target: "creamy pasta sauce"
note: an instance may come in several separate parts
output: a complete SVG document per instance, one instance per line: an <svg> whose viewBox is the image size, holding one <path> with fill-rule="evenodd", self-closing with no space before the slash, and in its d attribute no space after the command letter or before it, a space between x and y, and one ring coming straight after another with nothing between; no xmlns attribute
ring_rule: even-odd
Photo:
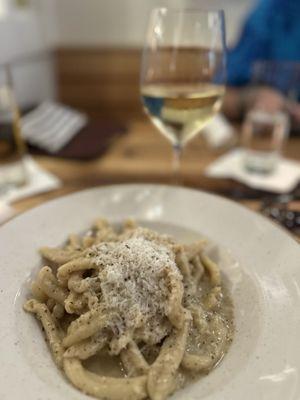
<svg viewBox="0 0 300 400"><path fill-rule="evenodd" d="M107 351L102 351L101 353L92 357L88 360L84 362L84 366L90 371L104 376L125 377L128 375L122 365L120 357L116 356L110 356ZM191 326L186 352L193 354L210 354L214 358L214 350L218 343L220 332L216 331L205 334L199 334L199 331ZM214 360L214 367L220 362L228 350L233 339L234 335L234 318L232 301L226 286L223 286L223 299L218 310L218 313L226 324L227 330L225 343L220 358ZM204 373L189 371L182 368L181 367L177 382L177 389L183 387L191 381L199 378ZM199 298L208 294L210 287L208 278L204 278L198 290L197 296L193 297L193 302L196 306ZM159 352L159 347L155 350L145 348L143 352L144 356L149 362L153 362ZM140 347L143 351L143 346ZM209 319L209 312L207 316Z"/></svg>

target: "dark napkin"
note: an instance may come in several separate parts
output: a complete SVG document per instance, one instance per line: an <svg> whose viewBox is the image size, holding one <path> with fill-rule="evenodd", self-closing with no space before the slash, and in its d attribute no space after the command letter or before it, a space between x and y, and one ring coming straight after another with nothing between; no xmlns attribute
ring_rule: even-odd
<svg viewBox="0 0 300 400"><path fill-rule="evenodd" d="M77 135L75 135L69 143L56 153L50 153L46 151L30 145L28 147L30 153L35 154L72 159L88 160L90 159L97 158L104 154L115 140L127 131L126 126L123 124L109 120L95 119L91 119L86 126L79 131Z"/></svg>

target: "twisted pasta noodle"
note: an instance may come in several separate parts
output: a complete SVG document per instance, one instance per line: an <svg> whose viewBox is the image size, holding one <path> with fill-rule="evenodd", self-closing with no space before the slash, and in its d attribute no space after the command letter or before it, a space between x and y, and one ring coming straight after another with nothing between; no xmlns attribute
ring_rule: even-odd
<svg viewBox="0 0 300 400"><path fill-rule="evenodd" d="M112 230L112 228L107 219L103 218L99 218L94 221L94 227L97 231L101 231L108 230L106 229Z"/></svg>
<svg viewBox="0 0 300 400"><path fill-rule="evenodd" d="M93 289L97 290L97 286L99 286L99 278L87 278L83 279L82 276L84 271L79 271L71 274L67 284L70 294L65 302L66 308L69 313L75 312L80 313L87 305L89 309L96 307L98 303L98 299L97 295L93 293Z"/></svg>
<svg viewBox="0 0 300 400"><path fill-rule="evenodd" d="M86 297L81 294L75 293L77 292L70 291L69 295L68 296L65 301L65 307L66 311L70 314L77 314L81 315L82 314L86 311L87 305L87 301Z"/></svg>
<svg viewBox="0 0 300 400"><path fill-rule="evenodd" d="M67 292L62 288L58 285L58 282L56 278L53 274L51 269L49 267L45 266L40 271L38 275L38 284L39 286L48 297L54 300L58 303L62 305L64 305L65 300L67 296Z"/></svg>
<svg viewBox="0 0 300 400"><path fill-rule="evenodd" d="M165 339L158 357L151 366L148 375L147 386L148 392L152 400L164 400L175 388L176 373L184 355L190 319L188 313L185 311L185 323L181 329L174 329L170 335L170 336Z"/></svg>
<svg viewBox="0 0 300 400"><path fill-rule="evenodd" d="M211 357L212 356L206 355L197 355L193 354L185 353L182 360L181 365L184 369L190 370L194 372L204 372L208 370L213 366L214 362Z"/></svg>
<svg viewBox="0 0 300 400"><path fill-rule="evenodd" d="M176 245L175 247L174 245L174 250L176 254L176 263L181 272L183 276L184 280L189 280L191 277L191 273L188 258L184 250L183 246Z"/></svg>
<svg viewBox="0 0 300 400"><path fill-rule="evenodd" d="M90 337L100 330L105 326L107 318L101 311L97 309L93 309L82 315L77 319L70 324L67 335L64 339L63 342L64 347L68 347L72 345L81 341L82 340Z"/></svg>
<svg viewBox="0 0 300 400"><path fill-rule="evenodd" d="M216 263L213 262L207 255L203 254L201 254L200 257L202 264L209 274L211 282L213 286L220 286L221 284L221 278L220 271Z"/></svg>
<svg viewBox="0 0 300 400"><path fill-rule="evenodd" d="M82 242L80 236L76 234L70 234L69 237L68 250L81 250L82 246Z"/></svg>
<svg viewBox="0 0 300 400"><path fill-rule="evenodd" d="M89 269L93 269L97 268L93 262L92 258L82 257L69 261L58 268L57 275L59 283L64 286L67 286L68 281L72 273Z"/></svg>
<svg viewBox="0 0 300 400"><path fill-rule="evenodd" d="M40 248L40 253L43 257L45 259L56 265L59 265L64 264L70 261L79 257L81 253L81 250L70 250L58 248L57 248L44 247Z"/></svg>
<svg viewBox="0 0 300 400"><path fill-rule="evenodd" d="M192 265L193 263L194 269L193 279L196 285L198 285L204 273L204 268L201 262L199 255L197 253L191 260Z"/></svg>
<svg viewBox="0 0 300 400"><path fill-rule="evenodd" d="M116 337L111 340L109 346L109 353L112 355L117 355L129 344L132 339L132 332L131 334L125 333L127 334L122 334L121 336L116 338Z"/></svg>
<svg viewBox="0 0 300 400"><path fill-rule="evenodd" d="M146 375L149 369L149 365L142 354L135 342L131 340L128 344L126 348L122 350L120 354L123 365L129 377L133 376Z"/></svg>
<svg viewBox="0 0 300 400"><path fill-rule="evenodd" d="M73 272L70 276L68 280L68 289L77 293L81 293L85 292L88 288L88 284L87 283L82 277L84 271L83 270L81 271Z"/></svg>
<svg viewBox="0 0 300 400"><path fill-rule="evenodd" d="M43 291L39 285L36 281L33 281L31 285L31 291L33 295L38 301L42 302L46 302L47 300L47 296Z"/></svg>
<svg viewBox="0 0 300 400"><path fill-rule="evenodd" d="M147 377L143 376L131 378L115 378L99 376L84 369L80 361L74 357L70 359L64 359L64 369L66 374L72 383L79 389L88 394L96 397L100 399L123 400L141 400L147 397L146 385Z"/></svg>
<svg viewBox="0 0 300 400"><path fill-rule="evenodd" d="M89 358L97 353L104 347L107 342L107 338L103 335L95 334L90 338L83 340L80 342L69 347L64 353L64 357L67 358L77 358L81 360L85 360Z"/></svg>
<svg viewBox="0 0 300 400"><path fill-rule="evenodd" d="M72 321L68 327L68 334L73 333L80 327L89 325L92 320L97 318L103 315L102 309L98 308L97 309L93 309L86 312L79 317Z"/></svg>
<svg viewBox="0 0 300 400"><path fill-rule="evenodd" d="M204 249L207 242L204 238L203 240L199 240L193 243L186 245L183 246L184 251L189 261L190 260L191 260L196 256L200 254L201 254Z"/></svg>
<svg viewBox="0 0 300 400"><path fill-rule="evenodd" d="M185 318L184 310L182 305L183 291L184 291L182 282L178 281L170 271L167 274L167 278L169 282L170 292L168 302L168 307L166 311L166 315L167 315L172 325L179 329L183 326Z"/></svg>
<svg viewBox="0 0 300 400"><path fill-rule="evenodd" d="M130 230L134 230L138 228L138 226L135 220L131 218L126 218L128 219L124 220L123 225L123 232L125 232L125 233Z"/></svg>
<svg viewBox="0 0 300 400"><path fill-rule="evenodd" d="M118 236L111 225L109 224L107 220L103 219L99 219L97 220L96 220L94 225L97 230L96 233L96 239L95 243L105 242L114 241L118 240Z"/></svg>
<svg viewBox="0 0 300 400"><path fill-rule="evenodd" d="M41 322L45 331L46 336L48 340L54 359L58 367L62 367L63 349L62 347L59 333L49 310L47 306L33 299L26 301L24 306L25 310L29 312L34 313Z"/></svg>
<svg viewBox="0 0 300 400"><path fill-rule="evenodd" d="M189 306L188 308L191 312L192 317L194 325L197 328L200 333L207 331L208 327L208 322L207 322L205 317L205 313L201 305L196 305L198 306Z"/></svg>
<svg viewBox="0 0 300 400"><path fill-rule="evenodd" d="M90 247L95 244L95 238L91 236L84 236L82 240L82 245L84 249L85 247L85 249Z"/></svg>

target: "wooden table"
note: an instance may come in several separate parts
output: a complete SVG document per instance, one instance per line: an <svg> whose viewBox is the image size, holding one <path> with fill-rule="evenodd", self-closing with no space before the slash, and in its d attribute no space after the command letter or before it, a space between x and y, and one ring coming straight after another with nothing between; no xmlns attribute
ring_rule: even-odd
<svg viewBox="0 0 300 400"><path fill-rule="evenodd" d="M90 161L73 161L42 156L34 156L35 160L44 168L56 175L62 180L63 188L19 201L14 204L17 212L21 212L46 201L67 193L98 185L131 182L141 182L172 183L172 151L169 142L163 138L147 120L134 120L128 124L128 133L117 140L106 154L98 159ZM243 189L242 202L254 209L259 209L260 200L253 198L253 192L231 180L207 178L203 174L204 169L215 159L221 155L224 150L218 151L208 148L204 140L200 136L188 144L182 159L182 177L185 186L202 189L230 197L234 197L237 192ZM296 160L300 158L300 138L291 138L286 147L285 152L288 157ZM300 201L295 206L300 209Z"/></svg>

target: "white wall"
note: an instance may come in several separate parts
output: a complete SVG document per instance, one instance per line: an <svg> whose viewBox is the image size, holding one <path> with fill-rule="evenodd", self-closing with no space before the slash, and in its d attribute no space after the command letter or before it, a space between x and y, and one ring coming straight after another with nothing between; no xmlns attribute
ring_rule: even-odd
<svg viewBox="0 0 300 400"><path fill-rule="evenodd" d="M78 45L139 46L143 43L147 21L150 11L154 7L165 5L176 7L184 5L188 7L199 7L219 9L224 9L226 17L228 43L233 43L238 33L241 22L248 11L253 5L255 0L83 0L55 0L57 11L57 24L58 34L55 39L59 45Z"/></svg>

